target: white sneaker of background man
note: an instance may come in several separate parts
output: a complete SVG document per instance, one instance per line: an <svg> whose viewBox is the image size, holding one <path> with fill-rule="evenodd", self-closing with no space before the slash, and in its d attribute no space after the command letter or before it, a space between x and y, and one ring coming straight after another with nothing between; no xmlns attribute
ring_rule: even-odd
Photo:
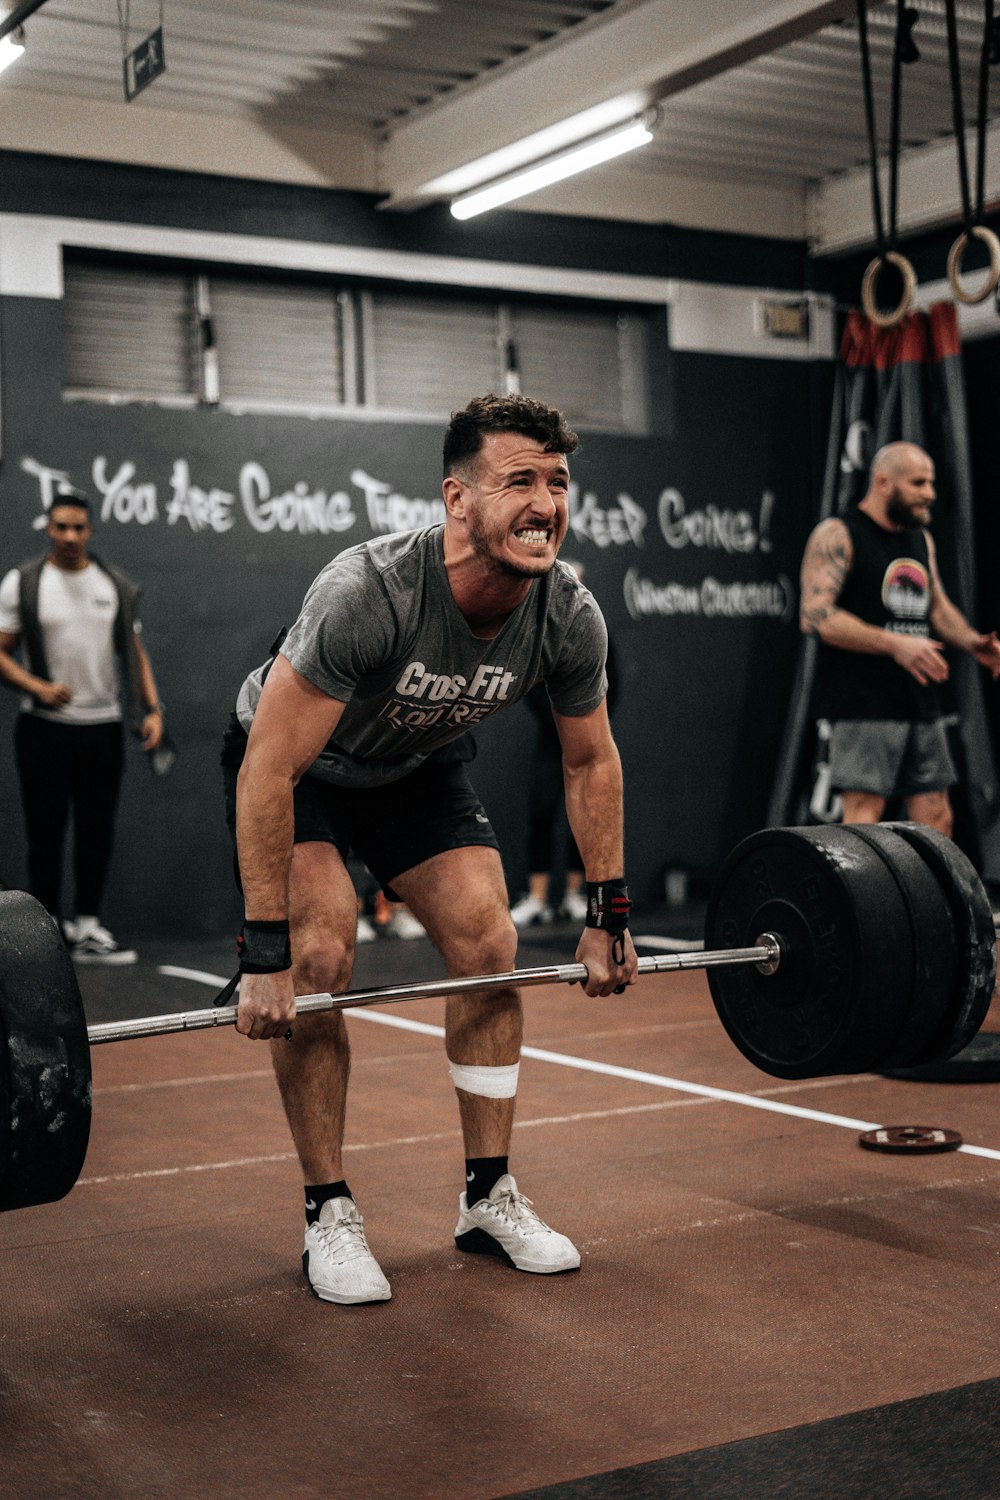
<svg viewBox="0 0 1000 1500"><path fill-rule="evenodd" d="M400 939L407 940L426 936L426 932L423 926L405 904L395 907L386 929Z"/></svg>
<svg viewBox="0 0 1000 1500"><path fill-rule="evenodd" d="M584 891L579 888L572 889L566 888L560 910L560 914L564 919L580 923L585 920L587 913L587 900Z"/></svg>
<svg viewBox="0 0 1000 1500"><path fill-rule="evenodd" d="M554 921L554 910L547 902L532 894L528 894L520 899L511 909L510 915L515 926L519 929L536 925L547 925Z"/></svg>
<svg viewBox="0 0 1000 1500"><path fill-rule="evenodd" d="M134 964L137 960L136 950L123 948L108 930L100 924L96 916L78 915L73 922L64 924L72 960L80 964L121 965Z"/></svg>

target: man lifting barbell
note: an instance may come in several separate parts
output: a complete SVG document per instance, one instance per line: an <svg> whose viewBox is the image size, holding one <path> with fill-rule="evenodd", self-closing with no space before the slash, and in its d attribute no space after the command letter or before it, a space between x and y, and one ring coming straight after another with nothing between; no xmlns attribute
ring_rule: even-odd
<svg viewBox="0 0 1000 1500"><path fill-rule="evenodd" d="M304 1175L307 1223L303 1264L312 1289L322 1300L353 1303L388 1299L391 1288L371 1252L341 1164L350 1047L339 1012L298 1019L291 1046L282 1040L295 1013L295 993L348 988L354 949L357 900L344 861L351 850L416 914L455 977L511 968L516 948L497 840L451 744L473 725L519 700L540 680L547 686L562 747L567 811L586 869L588 912L576 958L587 967L586 993L607 996L637 978L623 860L621 768L605 712L607 634L599 607L571 570L556 561L568 524L568 463L578 441L557 411L523 397L486 396L453 415L444 443L444 525L378 539L340 553L318 576L278 654L246 679L223 754L245 904L237 1029L252 1038L270 1038L276 1075ZM458 1098L466 1155L466 1179L455 1236L460 1249L497 1255L520 1270L551 1274L580 1266L576 1247L541 1220L507 1169L523 1027L519 992L513 988L451 997L446 1011L446 1051Z"/></svg>
<svg viewBox="0 0 1000 1500"><path fill-rule="evenodd" d="M949 675L942 644L966 651L996 678L1000 675L1000 641L995 633L977 633L949 598L940 579L929 522L936 495L934 463L917 444L896 441L880 449L872 461L869 490L854 512L822 521L811 534L803 561L801 587L801 629L820 638L820 715L831 723L830 785L842 794L844 823L877 823L891 797L904 798L908 817L951 835L952 817L948 788L957 780L943 721L939 686Z"/></svg>
<svg viewBox="0 0 1000 1500"><path fill-rule="evenodd" d="M707 912L704 950L644 957L634 965L638 976L705 969L717 1013L732 1041L749 1062L772 1076L792 1079L912 1067L953 1057L975 1037L989 1010L997 974L996 918L975 868L954 843L926 825L900 823L874 826L767 829L751 835L732 852L714 884ZM88 1025L73 965L44 906L22 891L0 891L0 1212L55 1202L73 1189L86 1157L91 1117L91 1046L237 1024L237 1007L218 1002L210 1009ZM521 987L589 982L587 967L577 963L297 998L297 1015L476 993L501 995ZM675 1082L678 1087L725 1098L727 1091Z"/></svg>

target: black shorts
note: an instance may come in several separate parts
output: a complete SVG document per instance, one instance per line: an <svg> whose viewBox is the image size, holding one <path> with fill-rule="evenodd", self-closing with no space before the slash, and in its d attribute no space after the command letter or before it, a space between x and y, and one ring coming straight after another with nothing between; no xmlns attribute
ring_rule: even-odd
<svg viewBox="0 0 1000 1500"><path fill-rule="evenodd" d="M325 842L336 847L345 861L351 853L357 856L377 879L391 901L400 899L390 886L393 879L436 855L459 847L484 846L500 850L496 835L461 761L430 758L410 774L376 788L349 788L304 775L294 790L294 843ZM223 761L227 823L235 843L236 785L239 763L229 734Z"/></svg>

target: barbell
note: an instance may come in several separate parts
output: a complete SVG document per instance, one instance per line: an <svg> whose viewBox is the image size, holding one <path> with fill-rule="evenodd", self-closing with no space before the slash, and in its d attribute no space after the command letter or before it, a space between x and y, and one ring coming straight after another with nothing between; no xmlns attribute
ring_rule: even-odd
<svg viewBox="0 0 1000 1500"><path fill-rule="evenodd" d="M996 920L973 865L950 840L919 824L898 823L864 827L766 829L745 839L727 859L713 888L707 908L705 950L639 958L639 975L706 969L714 1008L741 1054L766 1073L790 1079L917 1065L958 1053L980 1029L993 995L997 963ZM72 962L48 912L25 892L0 892L0 1211L53 1202L69 1193L83 1167L91 1125L91 1045L236 1024L236 1007L229 1006L88 1026ZM505 988L586 981L585 965L568 964L297 998L298 1015Z"/></svg>

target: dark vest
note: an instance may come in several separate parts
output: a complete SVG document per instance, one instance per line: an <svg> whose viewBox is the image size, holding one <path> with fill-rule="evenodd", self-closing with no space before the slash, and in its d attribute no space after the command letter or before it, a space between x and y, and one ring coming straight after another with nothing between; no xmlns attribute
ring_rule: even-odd
<svg viewBox="0 0 1000 1500"><path fill-rule="evenodd" d="M875 627L927 638L932 634L929 617L932 598L928 542L923 528L910 528L896 532L887 531L859 509L843 517L852 541L853 561L837 602L839 607ZM923 686L887 656L863 654L820 643L820 714L829 719L928 721L939 718L943 710L937 685Z"/></svg>
<svg viewBox="0 0 1000 1500"><path fill-rule="evenodd" d="M118 609L113 628L113 643L122 665L131 728L137 732L145 715L142 699L138 655L135 644L136 605L141 591L122 571L106 563L90 551L89 560L103 570L113 582L118 598ZM29 669L34 675L49 681L51 677L45 650L44 635L38 616L38 599L41 574L46 558L40 557L19 565L19 609L21 621L21 638Z"/></svg>

